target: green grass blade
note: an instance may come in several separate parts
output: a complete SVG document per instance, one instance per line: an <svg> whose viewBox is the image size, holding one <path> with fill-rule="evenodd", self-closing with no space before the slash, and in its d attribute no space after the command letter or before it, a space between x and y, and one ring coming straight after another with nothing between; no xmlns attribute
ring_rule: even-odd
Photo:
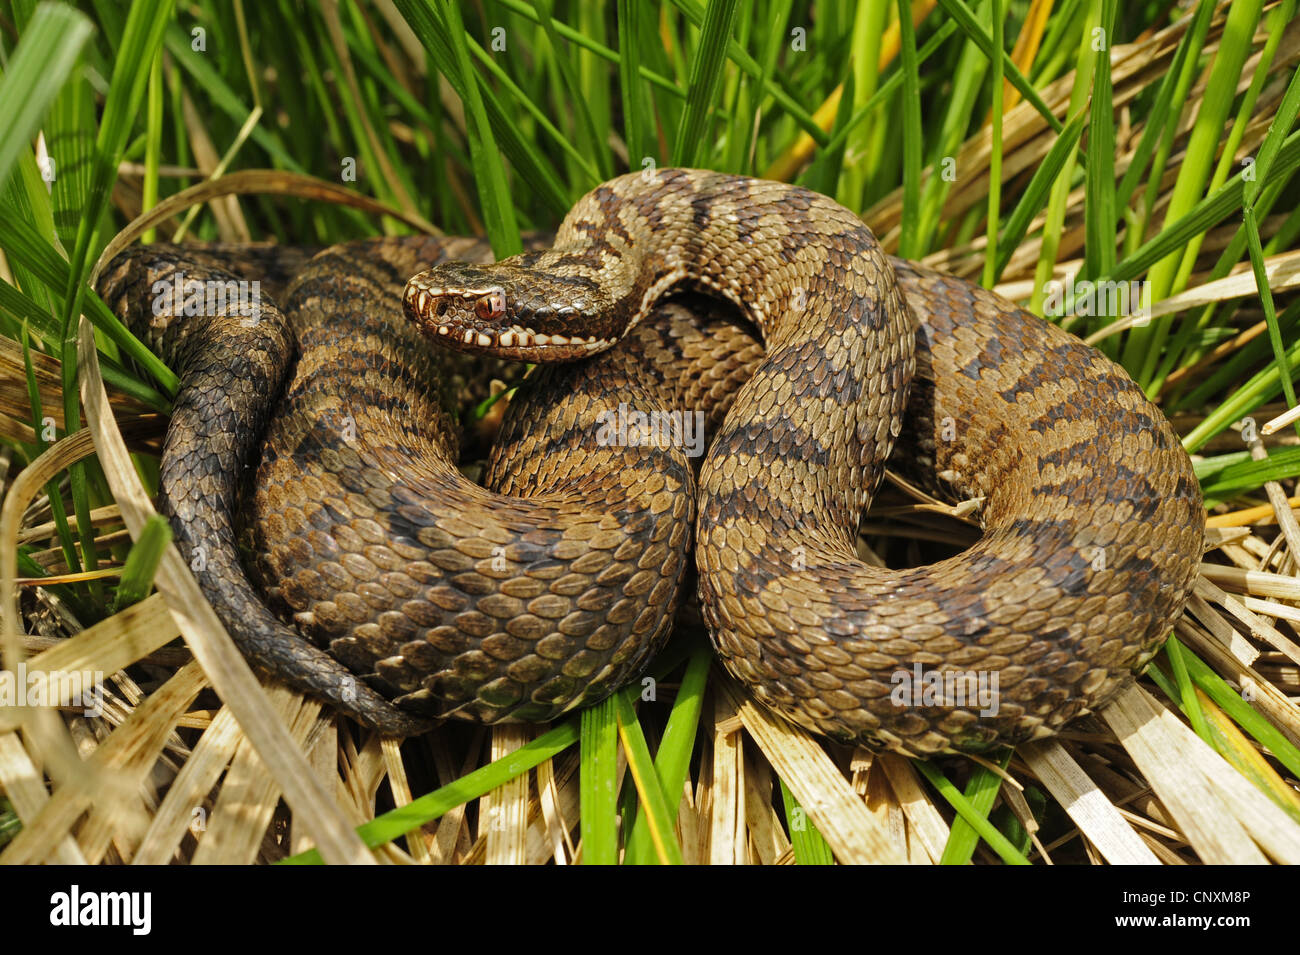
<svg viewBox="0 0 1300 955"><path fill-rule="evenodd" d="M147 91L146 128L147 139L144 178L142 188L141 213L147 212L157 205L159 196L159 170L162 142L161 130L163 117L162 56L157 54L152 63ZM141 235L141 243L148 244L156 241L156 228L150 228Z"/></svg>
<svg viewBox="0 0 1300 955"><path fill-rule="evenodd" d="M1274 363L1256 374L1212 411L1190 432L1182 440L1183 447L1193 454L1215 436L1270 400L1282 391L1281 377L1278 365ZM1289 366L1300 360L1300 343L1287 351L1285 362Z"/></svg>
<svg viewBox="0 0 1300 955"><path fill-rule="evenodd" d="M1038 166L1008 219L999 240L999 254L995 276L1000 277L1010 262L1015 249L1021 244L1034 218L1044 206L1054 183L1075 149L1089 118L1087 112L1081 111L1071 118L1043 160Z"/></svg>
<svg viewBox="0 0 1300 955"><path fill-rule="evenodd" d="M721 79L737 4L735 0L710 0L706 10L699 43L692 61L687 93L686 107L680 122L672 163L677 166L695 166L701 153L705 130Z"/></svg>
<svg viewBox="0 0 1300 955"><path fill-rule="evenodd" d="M167 25L165 44L169 54L176 62L211 99L213 105L239 125L251 112L253 108L239 97L214 67L209 57L192 49L190 35L174 22ZM309 171L293 157L279 136L266 126L260 125L253 128L249 137L285 168L303 174Z"/></svg>
<svg viewBox="0 0 1300 955"><path fill-rule="evenodd" d="M612 164L607 143L599 136L580 82L572 61L555 28L553 16L554 0L533 0L533 5L538 15L538 20L550 43L552 52L565 87L569 92L573 112L576 120L577 140L581 151L594 158L599 171L598 178L588 185L593 187L612 176Z"/></svg>
<svg viewBox="0 0 1300 955"><path fill-rule="evenodd" d="M1173 680L1158 667L1152 665L1144 673L1188 716L1199 736L1238 772L1299 823L1300 811L1291 798L1291 789L1273 772L1261 773L1257 764L1240 750L1240 739L1229 739L1219 719L1206 717L1206 707L1185 669L1182 677ZM1195 727L1199 720L1200 728Z"/></svg>
<svg viewBox="0 0 1300 955"><path fill-rule="evenodd" d="M1285 766L1292 777L1300 777L1300 750L1295 746L1271 723L1242 698L1241 693L1234 689L1195 654L1184 651L1183 658L1192 681L1241 728L1269 750L1276 759Z"/></svg>
<svg viewBox="0 0 1300 955"><path fill-rule="evenodd" d="M580 794L580 815L583 864L613 865L618 862L618 812L617 761L618 737L615 701L611 698L581 711Z"/></svg>
<svg viewBox="0 0 1300 955"><path fill-rule="evenodd" d="M750 80L753 86L750 96L751 107L754 111L746 133L742 162L733 171L753 175L757 174L757 149L759 142L761 112L758 108L762 101L763 91L771 86L776 67L777 57L785 38L784 28L789 19L793 0L773 0L769 9L767 30L763 35L760 55L761 71L759 76ZM889 0L879 0L883 5L888 5Z"/></svg>
<svg viewBox="0 0 1300 955"><path fill-rule="evenodd" d="M12 213L12 207L5 204L0 210L0 246L10 258L17 261L37 275L41 282L51 288L61 288L68 282L69 264L36 230L35 226ZM81 306L96 329L104 334L127 355L142 366L169 393L174 394L178 380L168 367L130 333L92 289L87 289ZM57 345L61 332L59 326L47 322L51 329L49 344ZM34 323L38 332L44 325Z"/></svg>
<svg viewBox="0 0 1300 955"><path fill-rule="evenodd" d="M1086 277L1104 274L1112 269L1116 259L1115 139L1112 80L1109 50L1113 39L1117 0L1103 0L1101 29L1104 48L1095 60L1090 108L1088 155L1086 174L1085 229L1085 257L1083 273Z"/></svg>
<svg viewBox="0 0 1300 955"><path fill-rule="evenodd" d="M1216 6L1215 0L1200 0L1192 22L1179 43L1169 68L1162 79L1134 156L1116 192L1117 208L1127 208L1134 192L1142 182L1151 160L1161 142L1177 123L1178 113L1174 106L1181 110L1193 74L1193 70ZM1144 236L1145 217L1133 216L1130 222L1130 251L1138 246ZM1144 179L1158 183L1164 160L1158 160L1155 171ZM1144 213L1149 216L1149 203L1145 203Z"/></svg>
<svg viewBox="0 0 1300 955"><path fill-rule="evenodd" d="M655 759L655 770L671 811L671 818L676 818L695 745L712 655L709 647L700 647L691 655L671 710ZM634 864L649 864L654 858L647 820L639 813L626 843L626 860Z"/></svg>
<svg viewBox="0 0 1300 955"><path fill-rule="evenodd" d="M0 312L7 312L19 323L28 323L48 343L57 342L58 330L53 327L54 319L31 299L7 283L0 281ZM101 357L101 370L107 385L157 411L165 413L170 410L170 402L161 392L138 380L135 376L128 373L114 360L106 356Z"/></svg>
<svg viewBox="0 0 1300 955"><path fill-rule="evenodd" d="M1282 4L1273 8L1268 18L1269 36L1257 59L1257 64L1249 87L1238 105L1236 118L1227 136L1220 145L1220 157L1211 177L1207 192L1212 192L1222 187L1233 170L1237 169L1236 154L1249 124L1256 114L1256 107L1259 95L1270 78L1273 60L1287 25L1295 12L1296 0L1285 0ZM1205 236L1197 236L1190 241L1182 252L1180 265L1174 280L1174 288L1185 288L1192 274ZM1287 103L1285 96L1270 132L1275 143L1279 146L1285 134L1279 127L1284 123L1287 130L1291 125L1285 118ZM1243 203L1249 207L1257 194L1252 193L1253 180L1247 180L1243 193Z"/></svg>
<svg viewBox="0 0 1300 955"><path fill-rule="evenodd" d="M1212 169L1218 145L1244 63L1251 50L1253 34L1262 14L1263 0L1236 0L1230 6L1214 62L1165 214L1165 224L1176 222L1190 212L1202 198ZM1124 349L1123 362L1143 388L1150 388L1170 325L1169 317L1159 317L1145 327L1134 328ZM1157 302L1178 290L1174 284L1181 257L1180 249L1154 263L1146 276L1151 288L1151 301Z"/></svg>
<svg viewBox="0 0 1300 955"><path fill-rule="evenodd" d="M920 105L920 87L914 30L912 26L910 4L905 0L898 0L903 105L903 198L899 250L899 254L906 259L919 256L921 204L920 199L920 180L923 157Z"/></svg>
<svg viewBox="0 0 1300 955"><path fill-rule="evenodd" d="M85 204L97 130L94 90L82 71L65 82L43 125L47 147L55 165L51 172L53 180L50 198L54 225L57 232L56 244L70 246L74 244L81 211Z"/></svg>
<svg viewBox="0 0 1300 955"><path fill-rule="evenodd" d="M1178 411L1179 393L1165 395L1166 382L1173 370L1195 364L1205 357L1205 352L1230 337L1231 332L1222 319L1218 301L1205 306L1196 317L1184 317L1171 339L1152 382L1152 392L1164 398L1166 411ZM1245 229L1238 229L1205 280L1211 283L1226 276L1245 253ZM1256 213L1264 218L1282 193L1275 183L1260 194ZM1257 338L1236 351L1229 363L1258 344ZM1291 218L1300 226L1300 210L1293 210ZM1266 255L1274 255L1284 245L1274 249L1264 248ZM1281 230L1274 234L1274 243L1288 224L1284 222ZM1283 234L1283 242L1291 242Z"/></svg>
<svg viewBox="0 0 1300 955"><path fill-rule="evenodd" d="M172 13L172 0L138 0L130 8L102 112L90 174L86 203L79 223L75 245L67 266L67 276L59 308L62 327L60 355L65 427L69 434L80 429L80 402L77 353L78 340L77 317L81 312L86 288L83 281L97 237L97 227L105 207L143 97L149 73L148 69L137 69L137 64L151 63L160 46L163 30ZM94 570L98 566L88 487L88 462L78 462L69 468L70 490L77 519L84 568ZM91 592L98 594L98 584L90 584Z"/></svg>
<svg viewBox="0 0 1300 955"><path fill-rule="evenodd" d="M1187 669L1185 657L1181 644L1176 636L1170 635L1163 649L1168 659L1175 678L1176 688L1176 696L1170 697L1177 699L1188 717L1194 732L1213 746L1212 739L1208 729L1203 711L1198 701Z"/></svg>
<svg viewBox="0 0 1300 955"><path fill-rule="evenodd" d="M984 766L975 764L964 794L974 810L987 819L1002 785L1002 777ZM966 865L970 862L980 837L978 832L962 817L958 816L953 822L939 865ZM1014 752L1007 748L998 759L999 765L1005 770Z"/></svg>
<svg viewBox="0 0 1300 955"><path fill-rule="evenodd" d="M488 88L479 84L476 74L455 50L467 46L468 38L462 27L454 31L442 23L431 6L418 0L394 0L395 5L439 69L448 80L466 105L467 119L471 121L471 152L474 147L474 136L478 137L479 151L474 170L484 200L489 195L505 206L496 208L492 214L498 233L492 240L497 257L519 251L517 226L513 230L513 238L503 224L507 216L513 223L513 206L505 185L501 157L494 149L487 154L478 127L483 115L489 116L489 142L497 143L516 171L551 209L561 216L568 211L572 198L537 149L526 143L517 127ZM458 11L449 14L460 24ZM476 110L469 105L473 100L480 108ZM498 240L503 243L501 250L496 249ZM489 214L484 206L485 225Z"/></svg>
<svg viewBox="0 0 1300 955"><path fill-rule="evenodd" d="M834 865L834 858L831 848L801 805L783 780L779 780L787 825L797 865Z"/></svg>
<svg viewBox="0 0 1300 955"><path fill-rule="evenodd" d="M675 814L662 786L635 711L629 699L629 690L614 694L618 731L628 763L628 767L640 799L641 810L637 819L645 818L649 835L659 862L663 864L681 865L683 861L681 847L675 836Z"/></svg>
<svg viewBox="0 0 1300 955"><path fill-rule="evenodd" d="M766 89L802 130L818 144L825 146L828 137L817 124L812 114L802 106L796 98L783 89L775 77L769 77ZM763 80L763 68L742 48L733 40L728 43L727 54L738 67L753 79ZM672 0L674 6L682 11L695 26L702 26L705 19L705 12L699 0Z"/></svg>
<svg viewBox="0 0 1300 955"><path fill-rule="evenodd" d="M1029 311L1044 315L1044 299L1053 276L1065 220L1075 164L1076 153L1067 154L1060 176L1053 183L1049 198L1039 257L1036 267L1034 285L1030 298ZM1069 114L1075 114L1084 108L1091 88L1091 77L1100 52L1093 49L1093 28L1099 28L1102 11L1102 0L1090 0L1075 64L1074 78L1069 105Z"/></svg>
<svg viewBox="0 0 1300 955"><path fill-rule="evenodd" d="M1265 183L1270 181L1269 175L1290 132L1294 126L1300 109L1300 70L1292 74L1285 93L1275 115L1274 120L1259 149L1254 177L1246 182L1243 191L1243 203L1254 206Z"/></svg>
<svg viewBox="0 0 1300 955"><path fill-rule="evenodd" d="M9 214L19 216L31 227L31 234L35 240L49 246L58 255L66 257L56 226L53 200L44 176L32 150L23 150L8 181L0 193L0 200ZM56 317L58 296L62 293L62 286L49 286L19 260L11 258L9 265L13 283L35 302L43 314L42 320L33 322L33 328L45 336L44 329L51 326L54 330L45 340L56 351L61 329Z"/></svg>
<svg viewBox="0 0 1300 955"><path fill-rule="evenodd" d="M391 842L429 822L437 819L452 809L481 797L559 754L579 740L577 720L569 720L499 759L405 805L382 815L359 827L356 831L365 844L372 848ZM313 849L283 860L282 864L321 864L322 860L317 850Z"/></svg>
<svg viewBox="0 0 1300 955"><path fill-rule="evenodd" d="M998 260L998 235L1001 201L1002 176L1003 126L1003 90L1004 80L1003 59L999 56L991 58L992 73L991 80L991 145L989 175L990 189L987 203L986 226L987 246L984 259L982 283L986 288L991 288L995 282L996 265ZM998 51L1004 48L1004 28L1005 12L1002 0L992 0L993 45Z"/></svg>
<svg viewBox="0 0 1300 955"><path fill-rule="evenodd" d="M553 26L560 36L585 50L614 64L620 63L620 53L593 40L581 32L560 21L554 21ZM641 78L678 99L684 99L686 95L684 90L670 79L642 65L640 69ZM500 6L538 23L537 12L524 0L496 0Z"/></svg>
<svg viewBox="0 0 1300 955"><path fill-rule="evenodd" d="M828 153L843 150L852 133L878 108L884 105L902 89L905 83L906 71L899 70L892 73L860 109L856 110L848 121L831 138L821 150ZM939 27L935 32L916 53L916 60L918 67L929 59L950 35L956 32L956 24L949 20Z"/></svg>
<svg viewBox="0 0 1300 955"><path fill-rule="evenodd" d="M1202 408L1215 396L1227 388L1232 388L1245 377L1265 359L1265 353L1271 349L1271 343L1257 337L1236 352L1204 377L1199 377L1196 385L1177 397L1166 400L1166 409L1176 411L1189 407ZM1278 323L1284 339L1293 334L1300 321L1300 301L1295 301L1279 316ZM1244 250L1245 238L1244 232L1239 232Z"/></svg>
<svg viewBox="0 0 1300 955"><path fill-rule="evenodd" d="M945 203L957 178L956 158L959 153L973 114L977 112L977 98L982 87L990 59L1001 59L985 54L976 42L968 38L962 45L950 85L944 98L945 104L929 153L930 174L922 186L920 222L913 257L920 257L932 251ZM988 20L991 15L992 0L979 0L977 7L981 20ZM952 175L943 174L946 162L952 164Z"/></svg>
<svg viewBox="0 0 1300 955"><path fill-rule="evenodd" d="M1296 407L1298 403L1293 383L1290 365L1281 334L1272 294L1266 272L1266 266L1254 209L1252 205L1247 204L1243 212L1243 226L1247 235L1247 245L1272 349L1283 392L1289 407Z"/></svg>
<svg viewBox="0 0 1300 955"><path fill-rule="evenodd" d="M5 184L21 152L27 148L49 107L76 65L82 49L93 32L93 25L85 15L70 6L47 4L38 7L14 52L0 81L0 185Z"/></svg>
<svg viewBox="0 0 1300 955"><path fill-rule="evenodd" d="M1300 476L1300 447L1271 449L1267 457L1259 462L1249 458L1223 467L1205 479L1202 492L1208 497L1222 500L1258 489L1267 481L1285 481Z"/></svg>
<svg viewBox="0 0 1300 955"><path fill-rule="evenodd" d="M658 150L651 147L654 142L653 117L650 106L650 97L641 76L641 43L640 19L636 6L639 0L618 0L619 66L620 92L623 111L624 140L627 147L630 169L641 169L645 159L655 159Z"/></svg>
<svg viewBox="0 0 1300 955"><path fill-rule="evenodd" d="M577 70L583 104L591 114L594 127L599 138L599 147L607 159L601 167L612 176L615 163L615 98L618 94L613 87L610 70L583 51L578 45L569 43L570 54ZM612 26L617 37L617 25L609 24L606 5L581 4L576 8L577 25L584 34L603 44ZM553 86L546 88L554 102ZM594 181L583 185L594 185Z"/></svg>
<svg viewBox="0 0 1300 955"><path fill-rule="evenodd" d="M1197 203L1190 211L1116 264L1112 274L1104 277L1116 281L1124 281L1138 277L1162 257L1178 249L1193 236L1215 225L1243 206L1244 170L1234 176L1221 188ZM1267 173L1265 184L1285 181L1300 165L1300 131L1287 137L1277 154Z"/></svg>
<svg viewBox="0 0 1300 955"><path fill-rule="evenodd" d="M1001 858L1008 865L1030 865L1028 861L992 823L971 804L942 773L926 760L913 760L913 765L922 773L936 790Z"/></svg>
<svg viewBox="0 0 1300 955"><path fill-rule="evenodd" d="M841 134L850 120L854 101L855 77L851 73L844 82L844 90L831 131L833 142L838 142L838 146L818 150L811 164L799 180L805 186L824 195L835 195L839 190L839 182L845 166L844 160L849 136Z"/></svg>
<svg viewBox="0 0 1300 955"><path fill-rule="evenodd" d="M962 0L938 0L938 4L989 60L994 58L996 49L991 36L978 22L975 16ZM1027 102L1033 106L1054 131L1060 133L1063 124L1056 117L1007 53L1000 50L1004 70L1007 78ZM904 14L900 24L905 20L910 23L909 14Z"/></svg>
<svg viewBox="0 0 1300 955"><path fill-rule="evenodd" d="M56 434L50 434L46 425L53 425L53 419L47 419L40 402L39 388L31 355L30 338L26 324L21 328L21 336L27 392L38 453L46 450ZM53 479L45 485L45 489L57 535L65 562L70 571L77 572L82 568L57 479Z"/></svg>
<svg viewBox="0 0 1300 955"><path fill-rule="evenodd" d="M111 613L116 613L144 599L150 593L156 571L165 550L172 538L172 532L166 518L154 513L149 517L129 553L122 572L111 609Z"/></svg>
<svg viewBox="0 0 1300 955"><path fill-rule="evenodd" d="M879 51L891 4L886 0L864 0L856 6L853 23L850 64L853 87L852 106L855 114L869 102L879 86ZM836 198L842 204L854 210L863 208L863 195L868 181L872 140L876 132L868 127L860 127L851 134L846 134L846 155L853 157L844 170Z"/></svg>
<svg viewBox="0 0 1300 955"><path fill-rule="evenodd" d="M103 109L90 176L86 202L69 266L63 310L65 399L73 404L67 417L70 423L78 420L80 411L76 408L74 320L80 309L84 276L100 216L106 204L145 92L150 71L136 67L142 63L152 63L161 43L163 30L171 18L173 0L137 0L131 6Z"/></svg>
<svg viewBox="0 0 1300 955"><path fill-rule="evenodd" d="M542 152L523 139L518 128L489 87L482 86L481 94L495 134L503 152L520 178L531 188L536 190L539 196L558 217L563 217L576 197L561 181L553 167L543 159ZM467 35L472 47L478 49L480 62L489 55ZM507 81L504 85L509 91L514 84Z"/></svg>
<svg viewBox="0 0 1300 955"><path fill-rule="evenodd" d="M485 224L495 257L503 258L523 251L501 154L498 150L492 125L488 118L480 88L478 76L471 64L465 32L458 3L444 4L444 26L460 79L460 88L469 131L471 165L474 173Z"/></svg>

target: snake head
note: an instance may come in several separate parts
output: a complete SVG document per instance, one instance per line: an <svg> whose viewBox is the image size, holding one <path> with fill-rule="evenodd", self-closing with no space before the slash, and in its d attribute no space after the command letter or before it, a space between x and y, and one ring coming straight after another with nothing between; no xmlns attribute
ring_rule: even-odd
<svg viewBox="0 0 1300 955"><path fill-rule="evenodd" d="M590 323L577 307L548 300L544 289L546 282L524 268L507 263L484 266L462 263L443 263L408 280L403 296L404 313L429 340L457 350L488 354L506 359L536 362L551 362L571 360L604 351L617 339L585 330Z"/></svg>

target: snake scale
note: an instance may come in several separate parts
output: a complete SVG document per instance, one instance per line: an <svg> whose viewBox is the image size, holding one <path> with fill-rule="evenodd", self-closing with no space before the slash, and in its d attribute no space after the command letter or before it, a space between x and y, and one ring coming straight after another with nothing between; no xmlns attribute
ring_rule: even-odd
<svg viewBox="0 0 1300 955"><path fill-rule="evenodd" d="M1106 699L1156 652L1188 596L1200 554L1204 507L1190 462L1166 420L1119 367L1075 338L975 285L884 255L865 224L829 199L799 187L702 171L667 169L615 178L582 198L562 223L553 244L494 264L484 242L467 239L377 239L335 246L313 257L292 249L244 254L150 246L120 254L99 283L108 304L177 370L182 380L161 462L161 503L201 585L241 648L256 665L385 733L409 736L443 717L538 721L601 698L636 675L668 637L682 589L697 578L703 616L722 661L759 699L796 722L833 738L917 755L1043 737ZM981 499L982 538L965 552L929 566L889 571L858 559L857 526L897 440L894 467L946 501ZM541 363L509 404L481 486L461 474L453 398L484 376L487 358ZM270 287L254 319L227 307L157 307L158 281L235 281L230 265ZM673 412L707 418L710 448L697 477L682 440L659 440L637 428ZM994 674L995 705L961 689ZM614 411L632 429L609 440ZM750 325L737 323L717 300L729 301Z"/></svg>

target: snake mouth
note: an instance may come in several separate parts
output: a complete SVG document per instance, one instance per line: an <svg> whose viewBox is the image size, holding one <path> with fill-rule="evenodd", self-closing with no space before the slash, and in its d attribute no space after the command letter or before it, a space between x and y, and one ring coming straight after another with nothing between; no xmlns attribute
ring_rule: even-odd
<svg viewBox="0 0 1300 955"><path fill-rule="evenodd" d="M570 360L598 353L610 347L614 342L592 336L583 338L541 334L514 324L506 329L493 328L485 329L467 328L441 323L426 330L426 335L435 336L440 343L457 350L485 353L508 359L540 362Z"/></svg>
<svg viewBox="0 0 1300 955"><path fill-rule="evenodd" d="M509 314L504 290L499 286L444 288L413 281L407 285L403 298L404 309L407 315L427 338L452 349L490 355L506 359L539 362L567 361L598 353L611 347L618 339L542 332L516 324L504 325L503 321Z"/></svg>

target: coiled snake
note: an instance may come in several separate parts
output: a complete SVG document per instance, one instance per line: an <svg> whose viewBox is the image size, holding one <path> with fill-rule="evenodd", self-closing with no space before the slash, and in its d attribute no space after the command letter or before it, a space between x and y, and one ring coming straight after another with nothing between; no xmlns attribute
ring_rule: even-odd
<svg viewBox="0 0 1300 955"><path fill-rule="evenodd" d="M493 265L481 241L408 238L341 244L312 258L290 249L254 256L149 246L119 255L99 284L106 299L182 377L161 464L162 504L205 592L248 657L262 668L387 734L419 733L437 716L540 721L604 696L636 674L667 638L689 568L692 525L703 615L722 659L759 699L801 724L836 738L920 754L1044 736L1109 696L1158 648L1187 598L1200 554L1204 509L1190 462L1163 416L1117 366L1080 341L977 286L884 255L866 226L835 202L799 187L693 170L662 170L613 179L579 201L559 229L554 246ZM899 435L902 471L948 500L982 498L983 537L964 553L927 567L886 571L857 559L857 524ZM449 394L480 378L431 341L514 360L588 359L539 367L510 404L481 487L461 474ZM271 290L250 318L233 302L189 309L158 294L182 270L189 281L234 282L220 266L249 261ZM714 423L698 483L681 438L695 410ZM662 302L685 286L732 301L764 343L701 300ZM242 542L271 605L295 622L288 627L249 582L239 559ZM670 440L656 440L644 423L674 420Z"/></svg>

